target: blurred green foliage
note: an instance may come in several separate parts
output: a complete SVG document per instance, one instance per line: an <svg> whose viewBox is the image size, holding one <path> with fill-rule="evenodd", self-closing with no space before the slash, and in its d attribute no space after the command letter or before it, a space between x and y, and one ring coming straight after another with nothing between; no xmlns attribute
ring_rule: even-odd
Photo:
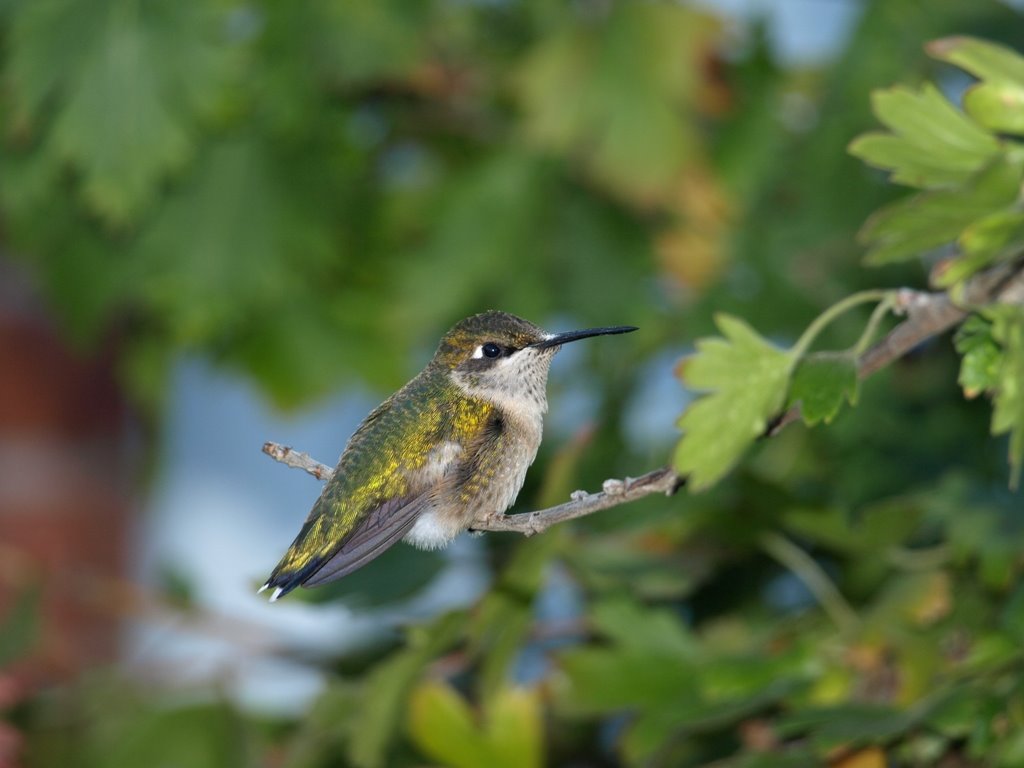
<svg viewBox="0 0 1024 768"><path fill-rule="evenodd" d="M851 372L867 318L858 309L800 336L824 306L875 284L922 283L921 258L955 244L940 278L955 290L971 273L1020 256L1022 59L967 34L1022 43L1020 14L997 2L866 0L846 47L828 67L783 67L757 27L741 42L705 9L658 2L314 2L295 4L136 0L0 0L0 218L4 246L31 267L75 342L113 344L129 391L158 413L174 356L189 350L248 373L281 404L298 405L349 382L396 387L451 321L492 305L544 322L635 323L644 329L612 359L585 358L574 373L596 393L600 423L588 441L545 447L521 498L540 507L611 474L637 474L667 459L671 447L625 440L624 407L690 339L722 332L683 367L683 380L709 392L685 413L676 460L707 493L647 500L524 540L487 536L495 582L477 604L408 628L400 641L323 664L328 688L306 711L272 717L246 712L217 689L155 688L106 669L20 702L5 715L25 735L28 766L271 765L285 766L538 765L723 766L1018 765L1024 762L1024 519L988 430L1009 435L1011 464L1024 456L1024 325L1018 308L986 308L960 331L958 351L939 341L859 389ZM19 654L36 629L31 593L0 626L2 655ZM539 608L554 574L574 585L578 615L552 623ZM758 446L754 440L784 403L800 401L813 432L795 426ZM995 414L956 392L957 365L967 395L992 394ZM914 191L907 197L846 152L851 152ZM878 272L862 268L854 235L860 231ZM810 352L810 339L841 352Z"/></svg>

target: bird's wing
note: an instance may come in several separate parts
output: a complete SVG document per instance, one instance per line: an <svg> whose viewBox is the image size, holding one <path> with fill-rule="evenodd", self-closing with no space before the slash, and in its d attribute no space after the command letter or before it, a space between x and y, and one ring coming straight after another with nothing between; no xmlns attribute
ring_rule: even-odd
<svg viewBox="0 0 1024 768"><path fill-rule="evenodd" d="M428 501L429 492L413 498L390 499L368 513L347 536L338 550L322 562L314 572L302 583L306 586L316 586L340 579L373 559L402 538L414 524L420 512Z"/></svg>
<svg viewBox="0 0 1024 768"><path fill-rule="evenodd" d="M281 561L274 570L263 589L273 589L272 601L302 585L313 586L323 584L340 578L365 564L401 539L410 529L429 498L429 490L415 495L405 495L385 500L365 512L339 540L318 544L320 530L330 517L323 514L310 517Z"/></svg>

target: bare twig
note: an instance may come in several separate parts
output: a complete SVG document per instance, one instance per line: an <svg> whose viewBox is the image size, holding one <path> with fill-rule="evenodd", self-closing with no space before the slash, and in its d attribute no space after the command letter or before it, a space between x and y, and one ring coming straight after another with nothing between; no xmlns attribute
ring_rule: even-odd
<svg viewBox="0 0 1024 768"><path fill-rule="evenodd" d="M905 319L878 342L865 351L858 360L858 376L865 379L903 356L927 339L943 333L961 322L973 307L995 302L1024 303L1024 265L1018 263L1000 265L984 272L968 282L956 303L947 293L900 290L892 311L905 315ZM514 532L529 536L539 533L556 524L582 517L656 493L673 494L685 483L685 479L669 468L662 467L635 478L605 480L601 491L596 493L576 491L569 502L542 510L511 515L496 514L475 521L471 527L474 531ZM262 451L281 463L306 471L321 480L327 480L334 474L332 469L303 453L273 442L266 442ZM774 436L787 425L800 419L800 407L793 407L772 422L765 436Z"/></svg>
<svg viewBox="0 0 1024 768"><path fill-rule="evenodd" d="M328 480L333 474L333 469L328 466L317 461L304 452L296 451L291 448L269 441L264 443L262 451L272 458L291 467L301 469L321 480Z"/></svg>
<svg viewBox="0 0 1024 768"><path fill-rule="evenodd" d="M637 478L611 479L604 482L602 491L594 494L576 490L570 501L544 510L512 515L498 514L474 522L471 528L476 531L498 531L517 532L528 536L542 532L553 525L584 516L656 493L672 496L685 481L669 468L660 468Z"/></svg>

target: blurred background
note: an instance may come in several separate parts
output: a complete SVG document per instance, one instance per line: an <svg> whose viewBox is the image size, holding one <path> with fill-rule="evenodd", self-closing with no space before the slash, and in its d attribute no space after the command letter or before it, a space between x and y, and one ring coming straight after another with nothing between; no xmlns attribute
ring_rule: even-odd
<svg viewBox="0 0 1024 768"><path fill-rule="evenodd" d="M365 413L424 366L442 333L462 316L497 307L553 329L633 323L641 333L565 348L554 362L544 443L515 509L540 509L611 477L634 476L667 463L687 397L673 370L720 309L740 315L776 341L790 342L823 307L861 287L925 284L925 267L865 270L855 234L867 215L901 192L845 152L850 139L873 126L871 89L932 78L955 97L967 77L926 58L924 42L963 33L1024 46L1021 4L991 0L705 0L673 3L602 0L317 0L289 3L189 0L0 0L0 766L810 765L808 752L847 766L1024 764L1019 646L1024 637L1024 591L1019 591L1022 498L1006 490L1005 445L988 437L988 407L961 398L951 346L941 339L868 383L858 408L825 429L792 428L763 445L716 491L626 505L529 539L500 534L462 538L442 554L397 547L349 579L269 605L256 593L320 492L317 481L260 454L266 439L294 446L331 465ZM932 723L937 681L966 686ZM836 343L852 343L857 326L837 325Z"/></svg>

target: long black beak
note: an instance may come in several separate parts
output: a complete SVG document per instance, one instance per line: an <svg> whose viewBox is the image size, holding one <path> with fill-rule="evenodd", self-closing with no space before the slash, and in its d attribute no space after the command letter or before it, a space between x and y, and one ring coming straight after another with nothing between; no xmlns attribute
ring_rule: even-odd
<svg viewBox="0 0 1024 768"><path fill-rule="evenodd" d="M616 326L612 327L595 328L572 331L557 334L528 346L537 349L546 349L593 336L629 333L639 329L633 326Z"/></svg>

